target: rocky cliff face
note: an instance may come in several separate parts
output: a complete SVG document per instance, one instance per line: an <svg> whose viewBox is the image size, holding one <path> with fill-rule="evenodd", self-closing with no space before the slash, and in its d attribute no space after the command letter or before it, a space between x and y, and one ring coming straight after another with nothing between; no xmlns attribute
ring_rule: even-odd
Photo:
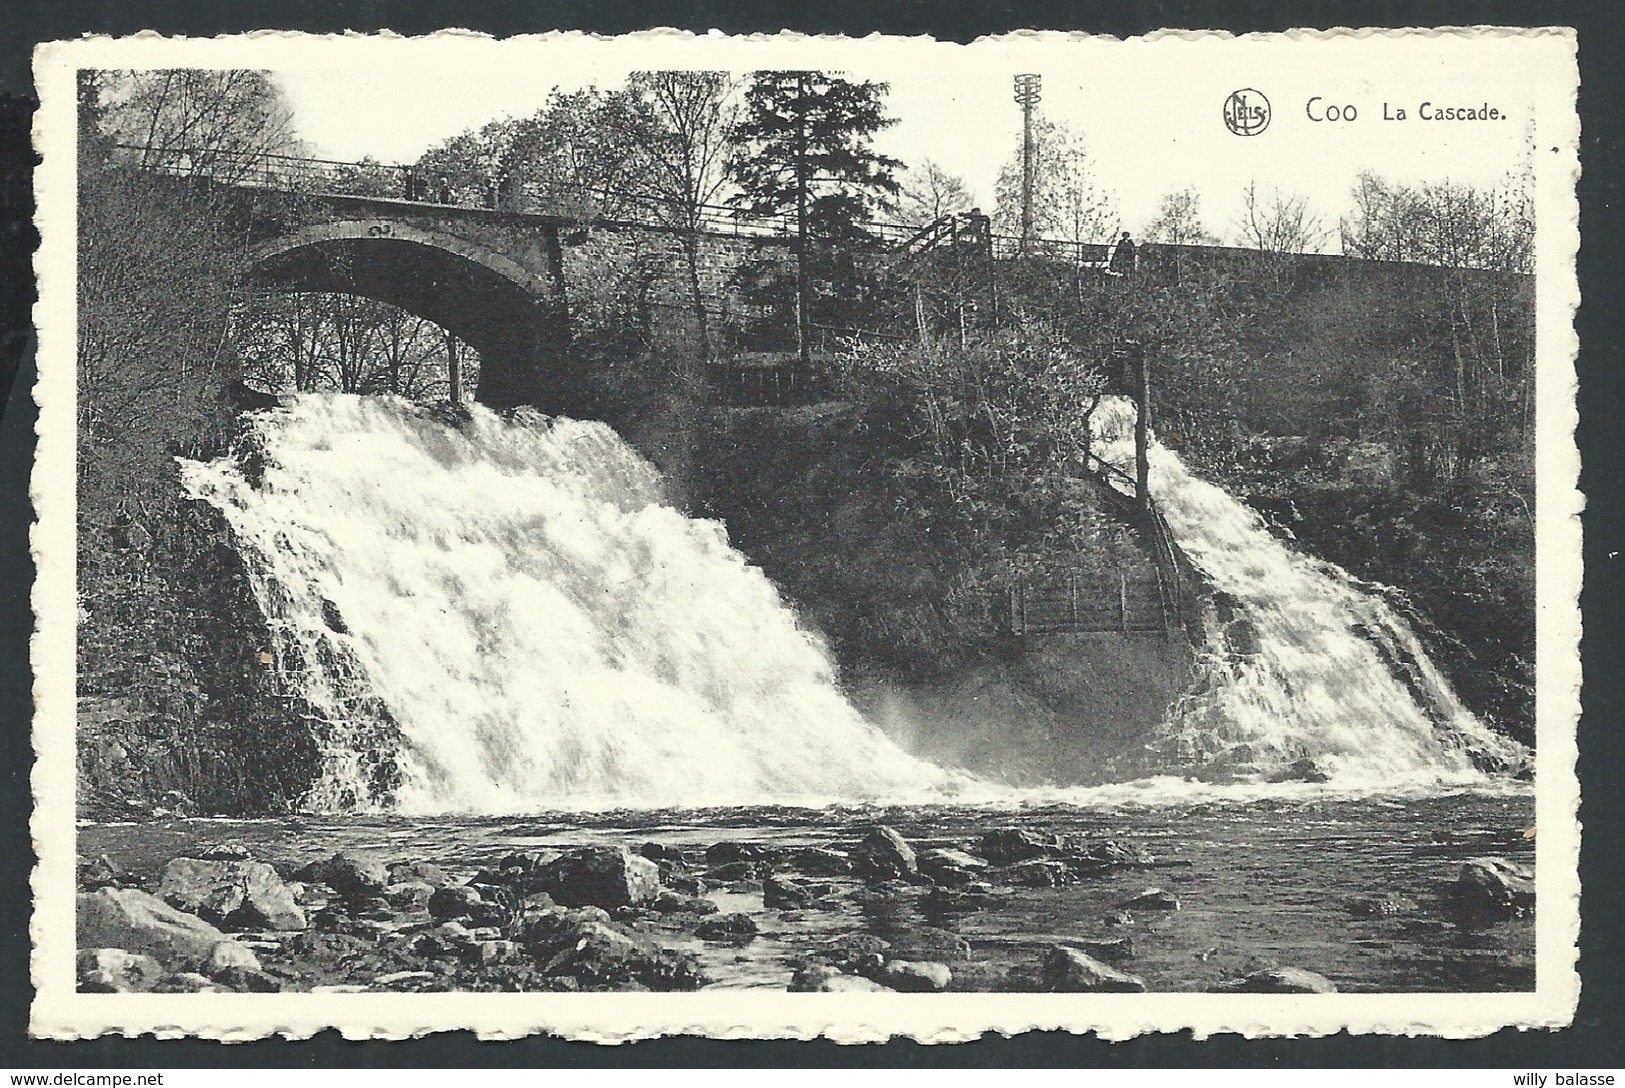
<svg viewBox="0 0 1625 1088"><path fill-rule="evenodd" d="M114 532L81 531L79 632L78 799L81 818L112 818L158 813L257 814L284 810L296 803L311 783L317 764L316 744L300 699L282 688L264 661L270 638L225 525L211 509L177 497L168 509L124 516Z"/></svg>

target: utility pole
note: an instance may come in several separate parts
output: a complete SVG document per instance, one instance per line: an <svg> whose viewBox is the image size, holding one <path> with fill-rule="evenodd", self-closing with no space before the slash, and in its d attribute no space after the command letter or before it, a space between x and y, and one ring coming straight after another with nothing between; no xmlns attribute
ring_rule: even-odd
<svg viewBox="0 0 1625 1088"><path fill-rule="evenodd" d="M1136 497L1142 512L1150 509L1148 453L1149 443L1150 388L1148 362L1142 345L1131 340L1128 345L1134 373L1136 409L1135 438L1136 464Z"/></svg>
<svg viewBox="0 0 1625 1088"><path fill-rule="evenodd" d="M446 346L448 362L448 376L449 400L454 405L460 405L462 401L461 363L458 343L455 335L448 331L446 335Z"/></svg>
<svg viewBox="0 0 1625 1088"><path fill-rule="evenodd" d="M1014 76L1014 98L1023 110L1022 190L1020 233L1020 251L1022 256L1028 256L1033 230L1034 160L1033 121L1034 109L1040 100L1041 76L1033 73L1025 73Z"/></svg>

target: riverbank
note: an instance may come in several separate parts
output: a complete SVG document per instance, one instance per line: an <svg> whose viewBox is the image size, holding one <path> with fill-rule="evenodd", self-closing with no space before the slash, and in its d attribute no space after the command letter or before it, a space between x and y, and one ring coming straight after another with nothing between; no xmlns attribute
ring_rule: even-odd
<svg viewBox="0 0 1625 1088"><path fill-rule="evenodd" d="M82 985L118 988L384 991L761 988L999 991L1076 990L1228 991L1242 985L1302 985L1306 970L1347 992L1522 990L1533 987L1532 842L1524 836L1532 794L1334 800L1294 786L1274 800L1104 810L1055 805L1023 810L928 808L798 810L769 808L499 819L189 821L82 826L79 923Z"/></svg>

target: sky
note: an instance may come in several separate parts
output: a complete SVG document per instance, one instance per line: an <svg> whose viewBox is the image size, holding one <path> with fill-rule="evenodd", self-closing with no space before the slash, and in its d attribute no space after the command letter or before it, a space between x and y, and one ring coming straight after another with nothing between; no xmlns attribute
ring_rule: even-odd
<svg viewBox="0 0 1625 1088"><path fill-rule="evenodd" d="M1231 241L1246 186L1303 197L1329 228L1351 208L1350 192L1361 170L1410 184L1448 180L1493 186L1525 163L1540 134L1533 93L1520 78L1531 59L1513 43L1447 36L1384 42L1380 65L1356 35L1337 39L1134 40L1011 38L966 47L917 39L685 40L560 38L527 41L345 42L292 52L288 64L267 64L289 97L299 137L321 158L409 161L448 136L503 116L524 116L540 108L553 86L614 88L638 68L822 68L891 84L885 105L897 123L877 136L876 147L913 165L929 159L964 179L976 203L991 212L999 168L1019 147L1022 114L1012 98L1012 75L1030 71L1042 76L1042 115L1079 131L1095 159L1098 184L1114 196L1123 228L1138 232L1154 217L1164 192L1192 186L1200 197L1204 226ZM1250 89L1270 102L1270 125L1255 137L1233 134L1224 124L1224 103L1239 89ZM1422 105L1496 109L1503 118L1490 121L1422 120ZM1355 120L1333 120L1335 110L1351 106Z"/></svg>

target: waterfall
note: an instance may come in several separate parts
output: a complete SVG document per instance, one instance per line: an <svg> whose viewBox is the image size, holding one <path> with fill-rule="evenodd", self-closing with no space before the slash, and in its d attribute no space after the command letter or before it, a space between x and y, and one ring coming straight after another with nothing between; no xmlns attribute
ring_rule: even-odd
<svg viewBox="0 0 1625 1088"><path fill-rule="evenodd" d="M388 807L405 812L517 812L547 809L853 801L938 796L954 777L903 752L847 704L821 642L800 625L765 576L729 546L721 524L687 517L661 502L658 474L605 425L522 413L508 421L478 406L455 428L400 400L304 394L282 408L255 415L235 455L211 463L181 462L187 488L222 511L235 533L275 639L273 664L317 711L326 767L308 804L317 809Z"/></svg>
<svg viewBox="0 0 1625 1088"><path fill-rule="evenodd" d="M1323 775L1338 785L1381 789L1412 784L1482 780L1482 768L1511 770L1528 764L1527 750L1484 726L1462 705L1406 620L1375 590L1335 566L1295 551L1273 535L1254 511L1219 487L1191 475L1176 454L1153 441L1149 451L1149 487L1174 539L1214 591L1198 649L1197 682L1134 763L1141 774L1162 767L1220 776ZM1118 396L1102 403L1093 420L1099 455L1132 475L1134 404Z"/></svg>

